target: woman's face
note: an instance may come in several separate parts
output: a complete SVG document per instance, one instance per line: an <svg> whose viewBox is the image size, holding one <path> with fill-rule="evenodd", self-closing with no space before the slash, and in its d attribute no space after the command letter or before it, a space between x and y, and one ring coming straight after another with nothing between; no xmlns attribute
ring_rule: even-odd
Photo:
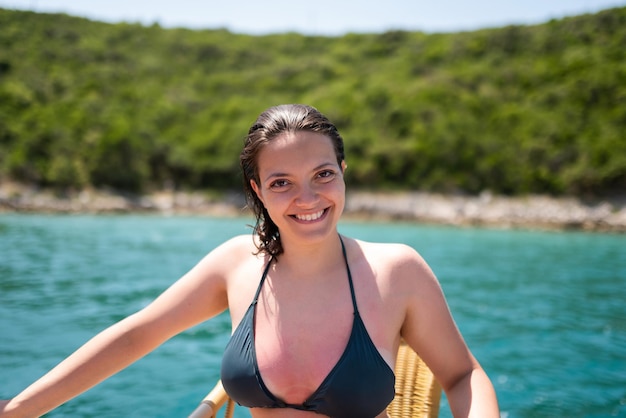
<svg viewBox="0 0 626 418"><path fill-rule="evenodd" d="M345 185L343 176L345 161L339 164L330 138L324 135L308 131L285 132L265 145L258 155L259 185L251 179L251 185L279 230L283 244L293 239L310 241L315 241L325 238L331 233L336 233L336 226L345 204Z"/></svg>

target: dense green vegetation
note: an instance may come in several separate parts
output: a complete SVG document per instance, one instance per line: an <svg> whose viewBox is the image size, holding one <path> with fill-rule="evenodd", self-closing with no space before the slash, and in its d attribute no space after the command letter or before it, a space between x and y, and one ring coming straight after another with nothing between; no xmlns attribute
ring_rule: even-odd
<svg viewBox="0 0 626 418"><path fill-rule="evenodd" d="M44 14L0 9L0 177L57 188L110 187L139 192L169 185L186 189L214 189L239 187L238 154L247 129L259 112L273 104L297 102L314 105L336 122L346 141L350 186L374 189L387 188L476 193L487 188L498 193L602 194L626 189L626 7L530 26L515 26L441 35L399 31L376 34L350 34L336 38L288 34L257 36L234 34L224 30L163 29L157 25L109 24L58 14Z"/></svg>

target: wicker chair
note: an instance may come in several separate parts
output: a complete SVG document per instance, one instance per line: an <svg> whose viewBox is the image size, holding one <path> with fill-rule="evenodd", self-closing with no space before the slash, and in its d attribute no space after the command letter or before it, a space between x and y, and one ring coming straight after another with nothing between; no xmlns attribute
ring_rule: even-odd
<svg viewBox="0 0 626 418"><path fill-rule="evenodd" d="M415 352L403 341L399 349L395 368L396 382L395 388L396 396L386 410L391 418L433 418L438 417L441 394L441 387L434 377L430 370ZM216 385L188 418L211 418L216 417L219 410L225 404L224 418L232 418L235 404L228 396L219 380Z"/></svg>

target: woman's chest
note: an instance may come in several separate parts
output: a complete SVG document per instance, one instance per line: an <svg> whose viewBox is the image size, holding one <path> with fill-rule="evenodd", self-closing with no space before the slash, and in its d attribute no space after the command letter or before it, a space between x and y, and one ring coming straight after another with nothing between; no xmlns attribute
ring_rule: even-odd
<svg viewBox="0 0 626 418"><path fill-rule="evenodd" d="M352 290L347 279L344 285L331 286L321 291L315 287L288 292L270 283L260 293L254 316L255 353L259 371L270 392L289 403L302 403L314 393L337 366L341 359L350 354L348 347L355 332L363 339L371 340L371 350L377 351L388 365L393 368L396 339L400 327L392 319L394 309L389 309L387 296L379 291L378 286L360 282L354 279ZM355 326L357 309L359 313L359 327Z"/></svg>
<svg viewBox="0 0 626 418"><path fill-rule="evenodd" d="M340 359L349 340L354 319L354 308L348 286L344 290L340 285L337 289L320 292L313 289L302 293L278 294L270 292L262 292L255 309L254 329L256 358L259 371L268 389L278 397L290 403L302 403L317 389Z"/></svg>

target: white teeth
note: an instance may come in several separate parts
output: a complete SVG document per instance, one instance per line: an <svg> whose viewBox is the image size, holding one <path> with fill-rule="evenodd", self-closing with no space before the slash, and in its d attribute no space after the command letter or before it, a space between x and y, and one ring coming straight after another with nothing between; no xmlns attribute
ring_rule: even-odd
<svg viewBox="0 0 626 418"><path fill-rule="evenodd" d="M323 214L325 212L322 210L316 213L303 215L295 215L297 219L304 221L311 221L319 219Z"/></svg>

